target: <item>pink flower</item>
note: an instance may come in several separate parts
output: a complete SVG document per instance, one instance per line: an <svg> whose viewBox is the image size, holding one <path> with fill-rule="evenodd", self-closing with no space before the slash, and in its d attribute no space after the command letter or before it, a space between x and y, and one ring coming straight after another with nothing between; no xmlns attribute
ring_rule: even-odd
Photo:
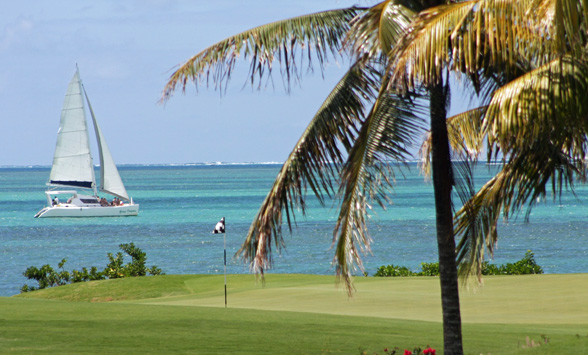
<svg viewBox="0 0 588 355"><path fill-rule="evenodd" d="M404 354L405 355L412 355L412 352L408 350L405 349Z"/></svg>
<svg viewBox="0 0 588 355"><path fill-rule="evenodd" d="M429 347L430 348L425 349L423 352L424 355L434 355L436 354L436 350Z"/></svg>

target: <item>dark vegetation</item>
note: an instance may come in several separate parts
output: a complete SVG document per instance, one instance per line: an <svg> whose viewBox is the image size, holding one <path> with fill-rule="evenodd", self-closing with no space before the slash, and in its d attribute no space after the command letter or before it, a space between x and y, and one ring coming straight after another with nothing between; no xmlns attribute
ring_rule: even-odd
<svg viewBox="0 0 588 355"><path fill-rule="evenodd" d="M513 275L536 274L542 274L543 270L536 262L534 258L534 254L529 250L522 259L514 263L509 263L498 266L490 263L488 261L484 262L482 269L482 275ZM399 266L391 265L381 266L374 275L378 277L395 277L418 276L439 276L439 262L436 263L421 263L421 271L413 271L404 266Z"/></svg>
<svg viewBox="0 0 588 355"><path fill-rule="evenodd" d="M21 292L25 292L73 283L89 281L142 276L162 274L162 270L156 266L149 268L145 266L147 258L146 253L132 243L128 244L120 244L118 247L132 258L131 262L124 264L124 256L122 252L118 252L115 256L111 253L107 254L109 261L105 268L99 271L97 267L93 266L89 268L84 267L80 270L67 271L63 268L67 260L64 258L58 265L57 271L47 264L40 267L30 266L23 274L27 279L38 281L38 287L30 286L26 284L21 288Z"/></svg>

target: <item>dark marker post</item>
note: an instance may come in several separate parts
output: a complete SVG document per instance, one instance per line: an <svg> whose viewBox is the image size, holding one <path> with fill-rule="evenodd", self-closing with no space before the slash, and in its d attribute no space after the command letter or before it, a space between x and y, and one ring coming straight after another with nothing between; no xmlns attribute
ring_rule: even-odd
<svg viewBox="0 0 588 355"><path fill-rule="evenodd" d="M227 308L227 287L226 266L226 242L225 221L225 217L222 217L222 218L216 225L212 233L217 234L222 233L224 238L224 286L225 304L225 308Z"/></svg>

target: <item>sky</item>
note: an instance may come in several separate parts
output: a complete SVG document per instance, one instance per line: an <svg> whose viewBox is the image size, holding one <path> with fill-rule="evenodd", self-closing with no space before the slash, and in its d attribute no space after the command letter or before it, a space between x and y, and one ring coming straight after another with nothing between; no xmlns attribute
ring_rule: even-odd
<svg viewBox="0 0 588 355"><path fill-rule="evenodd" d="M174 68L205 48L229 36L265 23L323 10L373 4L372 0L305 0L287 1L265 0L221 0L213 1L191 0L26 0L5 2L0 17L0 166L51 165L65 90L78 65L81 77L116 164L181 164L211 162L283 162L326 96L343 74L348 64L345 60L331 60L322 76L318 70L308 75L288 93L284 89L279 73L273 74L273 84L258 90L247 83L247 63L242 60L225 94L210 88L189 86L185 95L179 91L164 105L159 103L162 91Z"/></svg>

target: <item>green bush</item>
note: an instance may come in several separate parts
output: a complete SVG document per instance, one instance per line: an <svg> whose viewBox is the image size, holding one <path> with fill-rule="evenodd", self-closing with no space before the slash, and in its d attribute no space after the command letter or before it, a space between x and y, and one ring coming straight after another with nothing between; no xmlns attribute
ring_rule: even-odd
<svg viewBox="0 0 588 355"><path fill-rule="evenodd" d="M89 281L100 280L106 279L104 273L98 270L96 266L92 266L89 272L85 266L80 270L73 270L72 273L72 280L71 278L72 283Z"/></svg>
<svg viewBox="0 0 588 355"><path fill-rule="evenodd" d="M535 262L534 255L531 250L528 250L525 255L522 259L514 263L509 263L499 266L493 265L485 262L482 269L482 275L513 275L536 274L543 274L543 269Z"/></svg>
<svg viewBox="0 0 588 355"><path fill-rule="evenodd" d="M437 262L435 263L421 263L421 270L423 270L416 275L420 276L438 276L439 274L439 263Z"/></svg>
<svg viewBox="0 0 588 355"><path fill-rule="evenodd" d="M402 267L393 265L388 265L386 266L381 266L377 271L374 276L383 277L399 277L412 276L415 274L406 267Z"/></svg>
<svg viewBox="0 0 588 355"><path fill-rule="evenodd" d="M120 244L118 247L132 258L131 262L124 265L124 257L122 253L118 252L115 257L112 253L108 253L109 262L105 268L100 272L96 266L91 267L89 272L85 266L80 270L74 270L70 273L65 271L63 267L67 260L63 259L58 265L60 271L56 271L49 265L44 265L40 268L33 266L29 267L23 274L27 279L38 281L38 287L23 285L20 292L25 292L72 283L116 278L146 276L147 274L154 275L158 275L162 274L162 270L154 266L148 269L145 264L147 258L146 253L132 243L128 244Z"/></svg>
<svg viewBox="0 0 588 355"><path fill-rule="evenodd" d="M142 276L146 276L148 273L152 275L160 275L162 270L154 266L150 269L146 268L145 263L147 258L146 253L132 243L129 244L123 244L119 245L120 249L131 257L132 259L131 263L123 265L123 254L119 251L115 257L112 253L108 253L109 263L103 271L107 278L118 278Z"/></svg>
<svg viewBox="0 0 588 355"><path fill-rule="evenodd" d="M531 250L528 250L522 259L514 263L509 263L499 266L485 262L482 267L482 275L512 275L535 274L543 274L543 269L535 262L534 255ZM414 272L403 266L397 266L393 265L381 266L374 275L378 277L426 276L439 276L439 262L435 263L421 263L421 271L417 272Z"/></svg>
<svg viewBox="0 0 588 355"><path fill-rule="evenodd" d="M406 267L402 266L389 265L385 266L381 266L377 271L374 276L383 277L396 277L419 276L439 276L439 263L421 263L421 272L414 272Z"/></svg>
<svg viewBox="0 0 588 355"><path fill-rule="evenodd" d="M62 259L58 266L62 271L56 271L48 264L44 265L39 268L32 266L26 269L26 271L22 274L29 279L37 280L39 286L37 288L29 286L25 284L21 289L21 292L26 292L44 288L58 286L67 284L70 280L70 273L62 269L67 259Z"/></svg>

